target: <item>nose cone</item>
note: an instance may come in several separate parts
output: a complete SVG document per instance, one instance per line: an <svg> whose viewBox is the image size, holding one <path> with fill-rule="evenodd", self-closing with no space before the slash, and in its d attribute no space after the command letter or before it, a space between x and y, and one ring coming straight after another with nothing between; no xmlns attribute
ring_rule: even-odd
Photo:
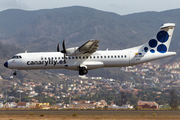
<svg viewBox="0 0 180 120"><path fill-rule="evenodd" d="M4 65L7 69L8 67L8 62L5 62Z"/></svg>

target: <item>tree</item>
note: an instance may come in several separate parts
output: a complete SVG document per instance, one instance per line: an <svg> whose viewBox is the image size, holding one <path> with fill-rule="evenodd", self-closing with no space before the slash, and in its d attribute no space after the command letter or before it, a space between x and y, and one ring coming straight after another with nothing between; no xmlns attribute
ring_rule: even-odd
<svg viewBox="0 0 180 120"><path fill-rule="evenodd" d="M56 91L57 93L55 86L54 89L53 88L52 93L56 94Z"/></svg>
<svg viewBox="0 0 180 120"><path fill-rule="evenodd" d="M40 93L44 92L43 91L43 90L42 86L36 86L35 88L35 92Z"/></svg>
<svg viewBox="0 0 180 120"><path fill-rule="evenodd" d="M179 103L178 102L178 97L175 91L176 90L171 90L170 95L171 95L171 99L170 104L171 108L173 109L177 108Z"/></svg>

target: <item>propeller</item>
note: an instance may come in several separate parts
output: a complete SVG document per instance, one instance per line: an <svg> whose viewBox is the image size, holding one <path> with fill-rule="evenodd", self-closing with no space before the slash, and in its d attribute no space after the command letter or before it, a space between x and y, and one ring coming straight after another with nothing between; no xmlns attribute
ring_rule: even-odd
<svg viewBox="0 0 180 120"><path fill-rule="evenodd" d="M60 52L64 54L64 61L66 64L66 52L65 45L65 41L64 39L62 44L63 50Z"/></svg>
<svg viewBox="0 0 180 120"><path fill-rule="evenodd" d="M59 42L57 45L57 52L60 52L59 46Z"/></svg>

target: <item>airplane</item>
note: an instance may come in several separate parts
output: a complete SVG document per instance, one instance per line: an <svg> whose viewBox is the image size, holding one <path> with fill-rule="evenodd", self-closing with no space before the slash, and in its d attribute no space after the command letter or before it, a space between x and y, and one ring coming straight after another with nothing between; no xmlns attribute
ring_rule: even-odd
<svg viewBox="0 0 180 120"><path fill-rule="evenodd" d="M13 75L17 75L16 71L19 70L23 70L46 69L63 69L79 71L79 75L84 75L88 73L88 70L99 69L97 68L116 67L120 67L131 66L147 62L164 58L176 55L176 52L169 52L169 48L173 33L175 27L175 23L166 23L160 26L160 28L156 35L146 42L146 43L139 46L126 49L122 50L113 50L97 51L98 47L99 40L90 40L86 42L86 43L79 47L74 47L66 49L65 46L65 41L63 40L62 46L63 50L60 51L59 47L59 43L58 42L57 48L57 52L35 52L29 53L27 52L23 53L19 53L13 56L13 58L4 63L5 68L13 69L14 71Z"/></svg>

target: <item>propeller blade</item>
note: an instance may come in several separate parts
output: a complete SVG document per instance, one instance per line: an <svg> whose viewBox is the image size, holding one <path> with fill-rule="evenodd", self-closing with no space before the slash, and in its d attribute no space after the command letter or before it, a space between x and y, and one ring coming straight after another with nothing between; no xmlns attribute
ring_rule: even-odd
<svg viewBox="0 0 180 120"><path fill-rule="evenodd" d="M64 52L64 63L66 63L66 54Z"/></svg>
<svg viewBox="0 0 180 120"><path fill-rule="evenodd" d="M66 63L66 52L65 45L65 41L64 39L62 44L63 50L60 52L64 54L64 63Z"/></svg>
<svg viewBox="0 0 180 120"><path fill-rule="evenodd" d="M59 42L57 45L57 52L60 52L59 46Z"/></svg>
<svg viewBox="0 0 180 120"><path fill-rule="evenodd" d="M64 39L62 44L63 50L61 52L66 54L65 43Z"/></svg>

